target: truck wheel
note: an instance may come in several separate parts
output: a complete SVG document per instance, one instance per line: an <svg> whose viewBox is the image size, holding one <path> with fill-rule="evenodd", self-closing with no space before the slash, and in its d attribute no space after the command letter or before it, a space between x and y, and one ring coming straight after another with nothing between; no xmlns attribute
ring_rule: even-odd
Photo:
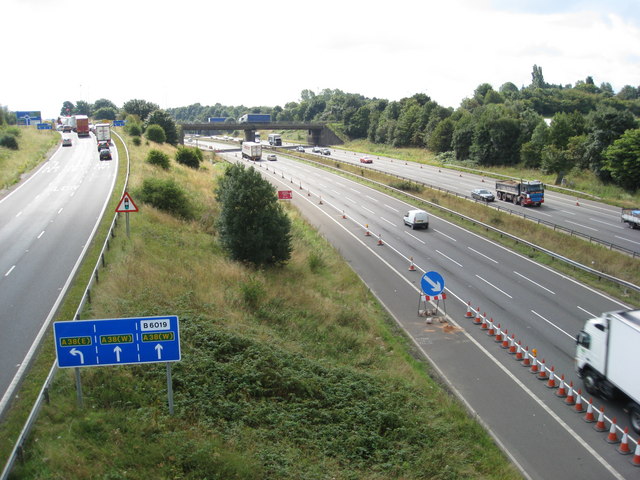
<svg viewBox="0 0 640 480"><path fill-rule="evenodd" d="M516 205L518 204L518 198L514 196L512 199L513 204Z"/></svg>
<svg viewBox="0 0 640 480"><path fill-rule="evenodd" d="M587 370L583 375L583 382L586 390L589 394L594 395L598 395L599 393L597 377L591 370Z"/></svg>
<svg viewBox="0 0 640 480"><path fill-rule="evenodd" d="M638 434L640 434L640 406L634 403L629 406L629 416L631 425L634 431Z"/></svg>

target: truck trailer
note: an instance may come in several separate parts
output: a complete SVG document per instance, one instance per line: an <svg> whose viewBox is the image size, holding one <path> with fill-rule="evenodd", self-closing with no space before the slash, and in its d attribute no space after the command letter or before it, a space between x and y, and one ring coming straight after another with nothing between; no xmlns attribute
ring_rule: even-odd
<svg viewBox="0 0 640 480"><path fill-rule="evenodd" d="M505 180L496 182L496 195L498 199L511 202L515 205L532 206L540 206L544 201L544 184L538 180L528 181Z"/></svg>
<svg viewBox="0 0 640 480"><path fill-rule="evenodd" d="M85 115L75 115L75 131L79 137L88 136L90 135L89 118Z"/></svg>
<svg viewBox="0 0 640 480"><path fill-rule="evenodd" d="M640 434L640 375L636 373L637 353L640 348L640 310L622 310L604 313L599 317L588 320L577 337L577 344L575 362L576 371L581 378L588 393L602 396L609 399L620 399L629 415L632 428L635 432Z"/></svg>
<svg viewBox="0 0 640 480"><path fill-rule="evenodd" d="M242 142L242 157L250 160L257 161L261 160L262 149L262 145L260 143L250 142Z"/></svg>
<svg viewBox="0 0 640 480"><path fill-rule="evenodd" d="M96 139L98 143L102 142L106 142L110 145L111 144L110 125L108 124L95 124L95 131Z"/></svg>
<svg viewBox="0 0 640 480"><path fill-rule="evenodd" d="M636 229L640 228L640 208L623 208L621 214L621 221L626 224L631 228Z"/></svg>
<svg viewBox="0 0 640 480"><path fill-rule="evenodd" d="M271 123L271 114L245 114L239 118L239 123Z"/></svg>
<svg viewBox="0 0 640 480"><path fill-rule="evenodd" d="M282 139L280 134L269 134L268 137L268 141L270 145L275 146L282 146Z"/></svg>

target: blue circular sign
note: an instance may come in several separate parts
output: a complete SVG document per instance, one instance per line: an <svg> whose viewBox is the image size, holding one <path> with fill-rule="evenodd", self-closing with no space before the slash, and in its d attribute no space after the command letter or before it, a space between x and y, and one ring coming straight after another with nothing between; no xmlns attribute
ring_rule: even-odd
<svg viewBox="0 0 640 480"><path fill-rule="evenodd" d="M421 287L424 294L431 296L439 295L444 289L445 284L444 279L438 272L433 271L429 271L424 274L421 280Z"/></svg>

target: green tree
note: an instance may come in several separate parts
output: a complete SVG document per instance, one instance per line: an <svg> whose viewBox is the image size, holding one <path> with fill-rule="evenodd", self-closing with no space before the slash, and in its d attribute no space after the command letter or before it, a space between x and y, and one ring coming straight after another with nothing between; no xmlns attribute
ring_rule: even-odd
<svg viewBox="0 0 640 480"><path fill-rule="evenodd" d="M75 109L75 114L91 116L92 112L92 108L91 104L85 101L81 100L80 100L76 102Z"/></svg>
<svg viewBox="0 0 640 480"><path fill-rule="evenodd" d="M104 99L99 99L95 101L93 105L93 109L94 111L98 110L102 108L110 108L117 112L118 108L114 103L107 99L102 98Z"/></svg>
<svg viewBox="0 0 640 480"><path fill-rule="evenodd" d="M164 130L160 125L152 124L147 127L145 131L145 135L148 140L156 143L163 144L166 140L166 136Z"/></svg>
<svg viewBox="0 0 640 480"><path fill-rule="evenodd" d="M149 164L156 165L167 171L170 167L170 161L169 156L160 150L151 149L148 154L146 160Z"/></svg>
<svg viewBox="0 0 640 480"><path fill-rule="evenodd" d="M147 118L145 124L150 125L154 124L162 127L166 136L166 142L172 145L177 145L178 141L178 133L176 124L172 116L165 111L159 109L151 113Z"/></svg>
<svg viewBox="0 0 640 480"><path fill-rule="evenodd" d="M178 185L173 179L168 179L148 178L143 181L143 185L136 193L136 197L141 199L142 202L149 204L159 209L188 220L194 218L193 208L185 190Z"/></svg>
<svg viewBox="0 0 640 480"><path fill-rule="evenodd" d="M640 186L640 129L632 129L626 131L623 135L604 151L603 155L605 160L604 167L609 173L614 182L629 191L636 191Z"/></svg>
<svg viewBox="0 0 640 480"><path fill-rule="evenodd" d="M454 121L449 117L439 122L429 137L427 144L428 148L435 153L440 153L452 150L452 144L453 134L455 127Z"/></svg>
<svg viewBox="0 0 640 480"><path fill-rule="evenodd" d="M115 120L117 111L110 107L103 107L94 111L92 115L94 119L101 120Z"/></svg>
<svg viewBox="0 0 640 480"><path fill-rule="evenodd" d="M126 114L137 115L141 121L145 121L150 114L155 111L159 109L159 107L157 104L138 99L133 99L124 103L123 110Z"/></svg>
<svg viewBox="0 0 640 480"><path fill-rule="evenodd" d="M291 222L278 202L275 188L252 167L247 170L243 164L235 164L227 169L216 190L216 197L221 206L220 214L217 222L221 244L229 253L232 259L253 264L257 266L276 265L286 263L290 258L292 249L291 242Z"/></svg>
<svg viewBox="0 0 640 480"><path fill-rule="evenodd" d="M191 168L198 169L202 160L202 152L200 149L193 147L179 147L176 152L175 159L180 164L187 166Z"/></svg>
<svg viewBox="0 0 640 480"><path fill-rule="evenodd" d="M64 101L60 112L60 115L65 116L70 116L75 114L75 106L72 102L68 101Z"/></svg>

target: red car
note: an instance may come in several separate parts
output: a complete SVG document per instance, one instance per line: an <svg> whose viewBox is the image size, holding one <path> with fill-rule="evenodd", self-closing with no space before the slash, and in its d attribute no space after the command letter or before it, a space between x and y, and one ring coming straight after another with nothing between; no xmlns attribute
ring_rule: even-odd
<svg viewBox="0 0 640 480"><path fill-rule="evenodd" d="M365 163L369 164L373 163L373 160L369 157L361 157L360 160L361 163Z"/></svg>

